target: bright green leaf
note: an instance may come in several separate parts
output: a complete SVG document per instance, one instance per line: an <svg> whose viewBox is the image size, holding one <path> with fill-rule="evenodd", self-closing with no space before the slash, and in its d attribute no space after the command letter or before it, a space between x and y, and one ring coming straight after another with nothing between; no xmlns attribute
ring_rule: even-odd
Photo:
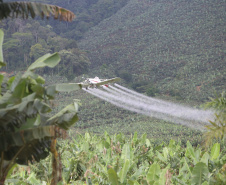
<svg viewBox="0 0 226 185"><path fill-rule="evenodd" d="M158 185L162 185L166 184L166 176L167 168L162 170L161 171L158 182L160 184Z"/></svg>
<svg viewBox="0 0 226 185"><path fill-rule="evenodd" d="M206 180L203 184L202 182L202 185L209 185L209 184Z"/></svg>
<svg viewBox="0 0 226 185"><path fill-rule="evenodd" d="M211 158L213 159L217 159L220 153L220 144L219 143L215 143L212 148L211 151Z"/></svg>
<svg viewBox="0 0 226 185"><path fill-rule="evenodd" d="M46 67L50 67L52 68L56 66L60 61L60 57L58 53L53 53L55 54L47 54L43 56L38 59L32 64L31 64L27 70L30 71L32 71L38 68Z"/></svg>
<svg viewBox="0 0 226 185"><path fill-rule="evenodd" d="M202 157L200 161L201 162L205 163L208 167L208 161L210 157L208 153L206 152L205 152Z"/></svg>
<svg viewBox="0 0 226 185"><path fill-rule="evenodd" d="M123 145L122 151L121 158L125 160L128 159L130 159L130 145L127 143Z"/></svg>
<svg viewBox="0 0 226 185"><path fill-rule="evenodd" d="M113 168L111 168L108 170L108 174L109 182L113 185L119 185L118 178L117 174Z"/></svg>
<svg viewBox="0 0 226 185"><path fill-rule="evenodd" d="M149 147L151 146L150 140L148 139L146 139L146 146Z"/></svg>
<svg viewBox="0 0 226 185"><path fill-rule="evenodd" d="M119 173L119 178L121 183L122 183L126 180L126 176L129 168L130 167L130 163L129 159L126 159L124 164L123 167Z"/></svg>
<svg viewBox="0 0 226 185"><path fill-rule="evenodd" d="M76 108L74 104L71 104L67 106L55 115L47 120L47 124L50 125L57 125L62 128L67 130L72 125L77 121L78 121L77 110L77 106Z"/></svg>
<svg viewBox="0 0 226 185"><path fill-rule="evenodd" d="M193 185L200 185L207 179L209 171L207 165L204 163L202 162L198 162L200 163L197 163L193 169L192 174L191 180L192 184Z"/></svg>
<svg viewBox="0 0 226 185"><path fill-rule="evenodd" d="M160 173L161 172L160 167L158 163L153 163L149 169L149 170L146 177L148 182L154 181L158 180Z"/></svg>

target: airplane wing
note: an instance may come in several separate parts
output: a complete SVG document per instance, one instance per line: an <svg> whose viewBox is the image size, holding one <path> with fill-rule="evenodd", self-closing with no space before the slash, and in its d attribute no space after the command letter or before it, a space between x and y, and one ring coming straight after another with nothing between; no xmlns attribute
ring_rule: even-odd
<svg viewBox="0 0 226 185"><path fill-rule="evenodd" d="M121 79L119 77L115 77L117 78L107 79L102 81L96 84L97 86L104 85L109 83L113 83L118 81Z"/></svg>
<svg viewBox="0 0 226 185"><path fill-rule="evenodd" d="M82 82L80 83L82 86L82 88L87 88L91 85L90 84Z"/></svg>

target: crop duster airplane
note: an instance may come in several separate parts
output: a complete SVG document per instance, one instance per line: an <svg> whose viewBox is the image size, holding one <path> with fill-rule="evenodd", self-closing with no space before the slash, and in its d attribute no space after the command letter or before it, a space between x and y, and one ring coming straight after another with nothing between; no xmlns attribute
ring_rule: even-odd
<svg viewBox="0 0 226 185"><path fill-rule="evenodd" d="M101 86L105 86L108 87L110 83L112 83L116 82L120 80L120 78L116 77L117 78L107 79L101 79L98 77L94 77L96 78L88 78L83 82L81 83L82 87L87 89L90 88L97 88Z"/></svg>

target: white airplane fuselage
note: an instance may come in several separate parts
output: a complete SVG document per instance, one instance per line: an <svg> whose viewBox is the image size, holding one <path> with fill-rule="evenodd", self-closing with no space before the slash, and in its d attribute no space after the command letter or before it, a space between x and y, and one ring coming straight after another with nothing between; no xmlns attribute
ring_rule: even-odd
<svg viewBox="0 0 226 185"><path fill-rule="evenodd" d="M101 79L98 77L94 77L96 78L87 78L82 84L83 88L87 88L85 89L92 88L102 87L106 86L104 87L109 87L110 82L111 83L115 83L115 82L120 80L120 78L116 77L117 78L107 79Z"/></svg>
<svg viewBox="0 0 226 185"><path fill-rule="evenodd" d="M95 87L96 87L97 84L103 81L104 80L100 80L99 77L94 77L96 78L91 78L87 79L90 84L90 86ZM104 86L108 87L108 84L105 84L103 85L100 86Z"/></svg>

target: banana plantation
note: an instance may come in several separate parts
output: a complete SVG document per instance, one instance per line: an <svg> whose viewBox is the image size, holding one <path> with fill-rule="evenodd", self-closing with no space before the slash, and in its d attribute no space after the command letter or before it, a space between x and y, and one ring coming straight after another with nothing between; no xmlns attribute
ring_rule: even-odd
<svg viewBox="0 0 226 185"><path fill-rule="evenodd" d="M110 136L106 131L103 136L94 135L87 133L81 135L72 130L70 133L71 136L68 140L59 142L59 154L61 157L62 181L58 184L74 184L79 185L90 184L97 185L101 184L105 185L109 184L116 185L148 185L153 184L157 185L182 184L186 185L191 184L208 185L206 184L221 185L226 184L226 151L221 144L216 143L211 147L206 150L200 147L193 147L188 140L186 147L182 147L180 142L176 142L171 139L168 144L164 143L157 145L153 145L144 133L140 138L136 133L129 138L121 133ZM8 176L7 183L20 184L50 184L52 172L51 155L48 158L28 167L18 165L17 169ZM74 137L75 133L78 136Z"/></svg>

